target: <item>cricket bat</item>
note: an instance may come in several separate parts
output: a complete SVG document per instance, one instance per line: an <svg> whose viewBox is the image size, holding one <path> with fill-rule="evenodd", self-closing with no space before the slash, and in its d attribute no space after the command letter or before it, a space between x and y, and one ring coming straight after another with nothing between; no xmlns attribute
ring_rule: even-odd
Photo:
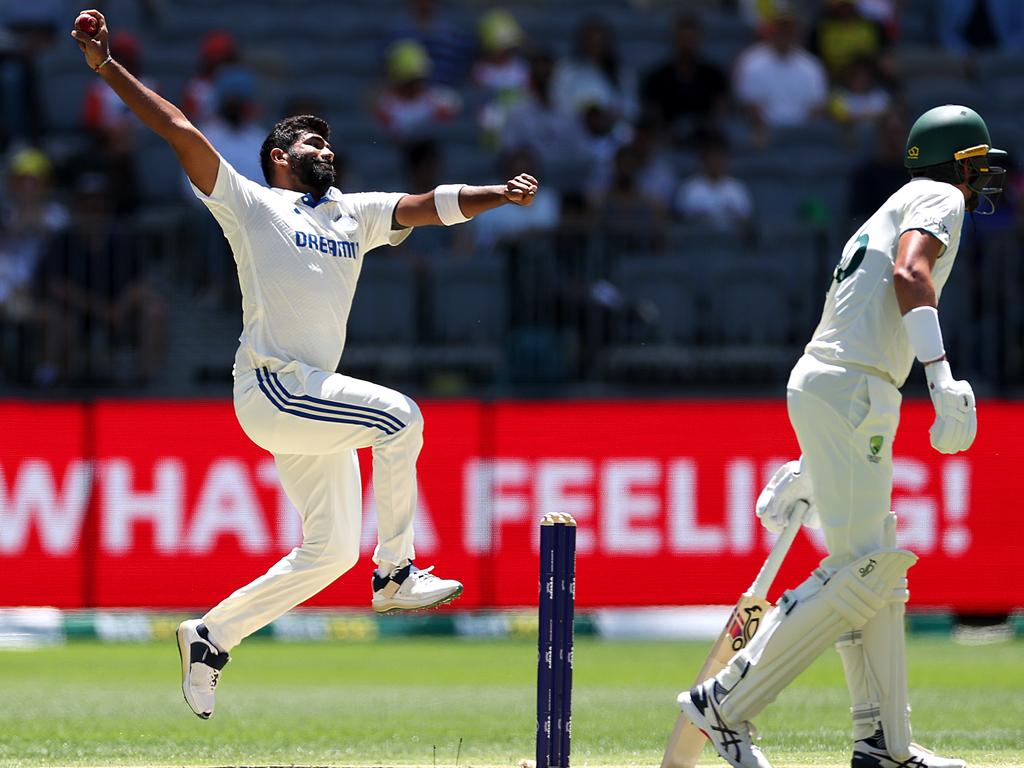
<svg viewBox="0 0 1024 768"><path fill-rule="evenodd" d="M797 503L786 527L778 537L754 581L742 595L730 615L722 632L714 644L694 683L700 683L715 675L725 666L735 653L743 649L755 635L765 615L772 606L767 599L768 592L802 524L809 505L802 501ZM695 768L707 737L682 714L680 714L666 746L661 768Z"/></svg>

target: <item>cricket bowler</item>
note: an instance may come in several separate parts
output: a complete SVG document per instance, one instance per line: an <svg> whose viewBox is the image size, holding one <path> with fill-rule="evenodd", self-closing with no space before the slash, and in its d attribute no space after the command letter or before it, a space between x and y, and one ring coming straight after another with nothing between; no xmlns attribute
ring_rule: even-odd
<svg viewBox="0 0 1024 768"><path fill-rule="evenodd" d="M992 212L1005 180L1004 152L993 148L986 124L974 110L949 104L926 111L910 128L904 162L912 178L851 236L832 277L820 323L787 382L788 414L803 453L800 462L790 462L772 480L758 504L758 513L767 528L780 531L798 498L815 505L829 553L806 581L783 595L749 645L735 655L721 672L677 697L683 713L709 737L721 757L736 768L768 768L771 764L752 739L750 721L829 645L837 644L852 700L854 768L965 768L962 760L940 757L912 742L905 659L904 612L909 595L906 576L917 557L895 546L895 517L891 515L892 447L898 424L902 387L915 357L923 363L935 414L929 440L935 449L948 455L969 449L977 431L975 398L969 383L954 379L945 353L936 304L957 254L965 211Z"/></svg>
<svg viewBox="0 0 1024 768"><path fill-rule="evenodd" d="M72 33L88 63L145 125L171 145L196 193L222 227L236 261L243 306L243 328L234 366L233 404L240 425L253 442L273 454L282 486L302 518L303 543L256 580L238 589L199 620L184 621L177 629L184 698L195 714L204 719L213 714L215 687L233 646L324 588L358 562L361 523L361 486L356 448L372 447L374 488L378 507L378 543L373 556L372 608L381 613L429 608L455 600L463 590L461 582L440 578L414 565L413 522L416 500L416 463L422 444L423 418L415 402L397 391L336 373L344 347L347 320L363 261L373 248L401 243L416 225L455 225L503 204L530 205L539 185L524 173L499 186L442 185L425 194L379 193L344 194L335 188L329 126L315 115L288 117L277 124L263 143L260 160L267 187L239 175L175 106L144 86L109 55L107 22L99 11L82 11Z"/></svg>

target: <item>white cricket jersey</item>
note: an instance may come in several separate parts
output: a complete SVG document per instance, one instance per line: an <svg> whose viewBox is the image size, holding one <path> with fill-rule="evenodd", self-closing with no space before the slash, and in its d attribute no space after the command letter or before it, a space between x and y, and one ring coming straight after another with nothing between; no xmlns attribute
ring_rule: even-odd
<svg viewBox="0 0 1024 768"><path fill-rule="evenodd" d="M931 273L937 300L951 271L958 249L966 202L961 191L953 185L917 177L910 181L888 199L847 242L827 295L822 317L805 352L828 362L846 363L879 371L899 387L905 382L913 363L914 354L904 327L893 284L893 272L901 235L910 230L925 231L940 240L944 248Z"/></svg>
<svg viewBox="0 0 1024 768"><path fill-rule="evenodd" d="M238 174L222 157L216 183L209 197L193 186L194 193L209 209L223 229L235 259L242 296L243 328L235 361L235 375L265 365L276 368L295 360L326 371L336 371L344 347L347 321L365 253L384 244L397 245L408 236L412 229L391 230L393 212L403 193L376 193L343 194L333 186L319 202L300 192L268 188Z"/></svg>

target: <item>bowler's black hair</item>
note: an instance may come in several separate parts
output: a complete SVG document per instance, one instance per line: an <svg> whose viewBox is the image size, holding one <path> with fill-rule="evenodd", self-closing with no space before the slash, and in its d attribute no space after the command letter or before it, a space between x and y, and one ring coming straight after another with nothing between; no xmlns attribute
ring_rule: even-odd
<svg viewBox="0 0 1024 768"><path fill-rule="evenodd" d="M265 179L268 184L272 184L272 177L273 163L270 156L273 149L280 149L288 151L303 134L311 132L319 134L328 142L330 138L330 129L326 121L321 118L311 115L289 116L278 122L264 141L260 151L260 164Z"/></svg>

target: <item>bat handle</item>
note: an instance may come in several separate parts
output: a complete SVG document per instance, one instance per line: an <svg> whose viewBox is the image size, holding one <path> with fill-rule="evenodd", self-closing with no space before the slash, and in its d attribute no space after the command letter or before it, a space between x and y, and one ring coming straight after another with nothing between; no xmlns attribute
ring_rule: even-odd
<svg viewBox="0 0 1024 768"><path fill-rule="evenodd" d="M778 572L803 522L804 517L809 509L807 502L801 500L796 503L786 526L779 535L763 565L747 592L754 597L765 599Z"/></svg>

